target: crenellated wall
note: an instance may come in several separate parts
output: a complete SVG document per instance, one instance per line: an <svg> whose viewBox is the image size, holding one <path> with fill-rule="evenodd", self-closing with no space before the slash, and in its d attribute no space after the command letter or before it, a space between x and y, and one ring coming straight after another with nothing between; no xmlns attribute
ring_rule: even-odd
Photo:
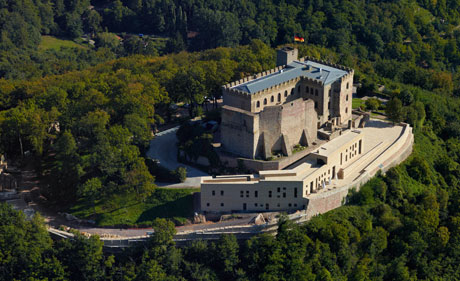
<svg viewBox="0 0 460 281"><path fill-rule="evenodd" d="M321 80L305 76L300 76L272 86L254 93L249 93L235 88L245 83L279 72L284 69L285 65L255 74L227 84L222 87L225 108L222 114L222 148L234 154L252 159L258 157L266 158L270 156L273 151L281 151L288 156L294 145L299 143L300 136L305 129L310 140L316 140L317 128L333 118L341 125L351 118L352 82L354 71L349 68L308 57L300 59L300 63L308 60L339 69L347 71L346 75L334 83L325 85ZM302 105L295 101L301 99L309 101ZM247 132L248 125L253 132ZM291 120L283 124L283 120ZM252 125L247 124L254 121ZM291 115L291 111L296 113Z"/></svg>

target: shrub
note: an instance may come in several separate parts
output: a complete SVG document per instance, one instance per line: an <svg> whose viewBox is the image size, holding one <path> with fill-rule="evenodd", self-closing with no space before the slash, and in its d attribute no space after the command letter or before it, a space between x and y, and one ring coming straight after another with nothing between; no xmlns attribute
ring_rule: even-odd
<svg viewBox="0 0 460 281"><path fill-rule="evenodd" d="M365 101L366 109L373 111L378 109L380 107L381 101L376 98L370 98Z"/></svg>
<svg viewBox="0 0 460 281"><path fill-rule="evenodd" d="M183 182L187 179L186 178L187 171L185 167L178 167L174 172L174 173L176 177L179 182Z"/></svg>

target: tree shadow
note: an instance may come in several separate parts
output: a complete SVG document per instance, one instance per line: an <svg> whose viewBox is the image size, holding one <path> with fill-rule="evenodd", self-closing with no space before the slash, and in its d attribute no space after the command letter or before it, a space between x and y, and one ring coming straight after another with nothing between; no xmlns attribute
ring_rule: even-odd
<svg viewBox="0 0 460 281"><path fill-rule="evenodd" d="M151 208L145 211L141 214L136 222L138 223L148 221L152 221L156 218L164 218L183 217L185 218L193 216L193 195L188 195L166 203Z"/></svg>

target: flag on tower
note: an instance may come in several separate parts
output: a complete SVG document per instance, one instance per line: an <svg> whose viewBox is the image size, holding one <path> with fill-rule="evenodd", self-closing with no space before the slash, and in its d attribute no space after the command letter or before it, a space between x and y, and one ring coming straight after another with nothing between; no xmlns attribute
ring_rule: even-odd
<svg viewBox="0 0 460 281"><path fill-rule="evenodd" d="M294 37L294 41L297 42L304 42L305 41L303 37L295 36Z"/></svg>

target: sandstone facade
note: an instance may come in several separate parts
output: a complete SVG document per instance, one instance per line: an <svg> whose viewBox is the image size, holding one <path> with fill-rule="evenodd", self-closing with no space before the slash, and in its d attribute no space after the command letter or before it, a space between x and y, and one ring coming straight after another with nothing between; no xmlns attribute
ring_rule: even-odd
<svg viewBox="0 0 460 281"><path fill-rule="evenodd" d="M316 140L318 128L329 122L335 125L341 125L348 121L351 117L353 70L345 67L309 58L297 60L297 52L291 49L278 51L278 61L288 64L227 84L223 88L223 94L224 104L221 124L223 149L234 154L248 158L267 158L276 153L290 155L294 146L298 144L309 145Z"/></svg>

